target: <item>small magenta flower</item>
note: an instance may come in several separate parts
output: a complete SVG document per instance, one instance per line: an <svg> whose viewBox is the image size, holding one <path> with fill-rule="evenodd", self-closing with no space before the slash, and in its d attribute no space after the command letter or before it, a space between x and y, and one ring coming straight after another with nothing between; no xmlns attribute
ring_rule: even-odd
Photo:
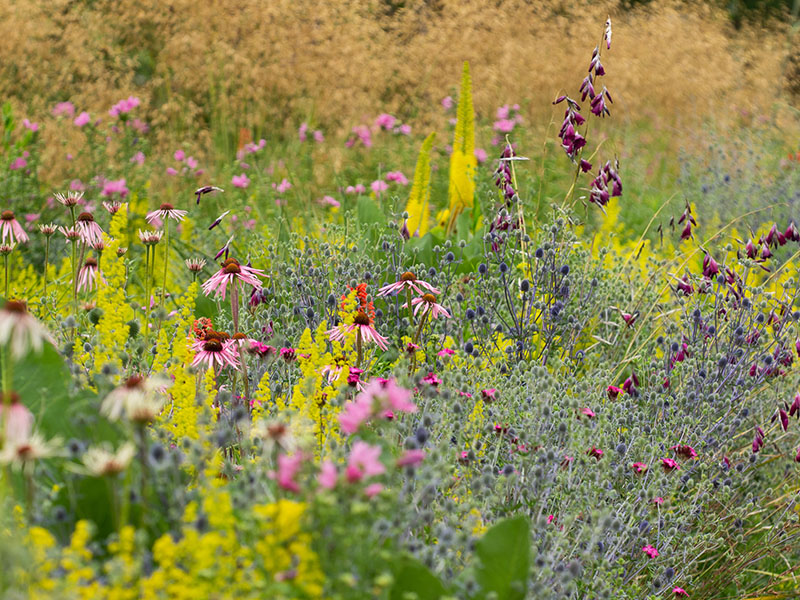
<svg viewBox="0 0 800 600"><path fill-rule="evenodd" d="M413 272L408 271L402 274L400 278L397 282L383 286L379 290L377 295L378 297L396 294L404 290L408 289L412 290L418 294L423 295L428 292L432 294L439 294L440 291L425 281L418 280Z"/></svg>
<svg viewBox="0 0 800 600"><path fill-rule="evenodd" d="M381 193L388 189L388 184L383 180L374 180L370 186L375 195L379 197Z"/></svg>
<svg viewBox="0 0 800 600"><path fill-rule="evenodd" d="M438 318L440 315L446 318L451 318L450 314L442 305L437 303L434 295L430 293L426 293L419 297L415 298L411 300L411 303L414 308L414 315L417 316L419 312L424 311L424 314L429 314L433 318ZM408 303L404 303L401 308L408 308Z"/></svg>
<svg viewBox="0 0 800 600"><path fill-rule="evenodd" d="M694 288L688 277L688 275L684 275L682 279L678 280L677 287L685 296L689 296L694 292Z"/></svg>
<svg viewBox="0 0 800 600"><path fill-rule="evenodd" d="M636 463L632 463L631 467L637 474L641 474L646 472L649 468L648 465L642 462L634 462Z"/></svg>
<svg viewBox="0 0 800 600"><path fill-rule="evenodd" d="M104 279L100 273L98 264L96 259L92 257L88 257L85 261L78 274L77 287L78 291L84 290L91 291L96 287L98 277L102 280Z"/></svg>
<svg viewBox="0 0 800 600"><path fill-rule="evenodd" d="M86 211L79 214L75 222L75 226L81 237L84 242L90 246L102 241L103 232L91 213Z"/></svg>
<svg viewBox="0 0 800 600"><path fill-rule="evenodd" d="M599 461L602 457L604 453L603 450L599 449L594 446L592 446L592 448L586 451L586 454L595 458Z"/></svg>
<svg viewBox="0 0 800 600"><path fill-rule="evenodd" d="M386 113L383 113L378 116L375 121L375 125L386 130L390 130L395 124L397 120L396 117Z"/></svg>
<svg viewBox="0 0 800 600"><path fill-rule="evenodd" d="M282 454L278 456L278 471L275 478L279 486L283 489L297 493L301 492L299 486L294 479L302 466L305 457L300 453L289 456Z"/></svg>
<svg viewBox="0 0 800 600"><path fill-rule="evenodd" d="M642 549L643 552L648 555L651 559L655 558L659 556L659 553L656 548L651 545L645 545Z"/></svg>
<svg viewBox="0 0 800 600"><path fill-rule="evenodd" d="M613 385L609 385L606 390L608 395L609 399L614 400L618 397L620 393L624 393L624 390L621 388Z"/></svg>
<svg viewBox="0 0 800 600"><path fill-rule="evenodd" d="M497 390L494 388L487 389L481 390L481 396L484 401L489 403L494 402L497 398Z"/></svg>
<svg viewBox="0 0 800 600"><path fill-rule="evenodd" d="M795 395L793 402L790 407L788 412L789 416L794 416L796 415L800 416L800 393Z"/></svg>
<svg viewBox="0 0 800 600"><path fill-rule="evenodd" d="M175 209L173 205L168 203L162 203L158 209L148 213L145 218L151 225L157 219L163 220L170 219L180 222L185 218L189 211Z"/></svg>
<svg viewBox="0 0 800 600"><path fill-rule="evenodd" d="M0 215L0 231L2 234L2 240L0 243L6 244L7 237L10 244L23 243L29 241L29 236L15 218L14 212L10 210L5 210Z"/></svg>
<svg viewBox="0 0 800 600"><path fill-rule="evenodd" d="M231 283L237 280L257 288L262 286L261 281L257 278L265 276L264 271L241 265L235 258L229 258L222 263L220 270L205 282L203 283L202 288L205 294L208 295L214 292L224 300L226 294L227 286Z"/></svg>
<svg viewBox="0 0 800 600"><path fill-rule="evenodd" d="M430 372L422 378L422 382L426 383L433 386L438 386L442 381L434 372Z"/></svg>
<svg viewBox="0 0 800 600"><path fill-rule="evenodd" d="M324 489L333 489L336 485L338 478L338 473L335 464L330 460L325 460L321 465L319 474L318 475L318 481L320 486Z"/></svg>
<svg viewBox="0 0 800 600"><path fill-rule="evenodd" d="M73 103L66 101L57 103L52 110L52 115L56 117L64 115L71 117L75 114L75 107Z"/></svg>
<svg viewBox="0 0 800 600"><path fill-rule="evenodd" d="M443 349L438 352L437 351L437 356L442 357L455 355L455 351L450 348L443 348Z"/></svg>
<svg viewBox="0 0 800 600"><path fill-rule="evenodd" d="M580 413L590 419L593 419L596 415L597 414L588 407L583 407L585 408L581 409Z"/></svg>
<svg viewBox="0 0 800 600"><path fill-rule="evenodd" d="M710 278L719 273L719 267L717 262L707 253L705 253L703 261L703 274L705 277Z"/></svg>
<svg viewBox="0 0 800 600"><path fill-rule="evenodd" d="M293 187L287 178L283 178L281 182L277 184L273 183L273 187L278 193L282 194L286 192Z"/></svg>
<svg viewBox="0 0 800 600"><path fill-rule="evenodd" d="M672 590L673 594L677 597L688 597L689 595L683 588L679 587L674 587Z"/></svg>
<svg viewBox="0 0 800 600"><path fill-rule="evenodd" d="M222 368L229 366L238 371L239 365L237 357L238 351L236 347L237 342L231 339L223 340L216 336L207 336L207 339L195 341L192 345L192 350L196 353L192 363L193 366L205 364L207 368L217 365Z"/></svg>
<svg viewBox="0 0 800 600"><path fill-rule="evenodd" d="M404 453L396 462L397 467L411 466L415 466L421 463L427 454L422 450L418 449L411 449L404 452Z"/></svg>

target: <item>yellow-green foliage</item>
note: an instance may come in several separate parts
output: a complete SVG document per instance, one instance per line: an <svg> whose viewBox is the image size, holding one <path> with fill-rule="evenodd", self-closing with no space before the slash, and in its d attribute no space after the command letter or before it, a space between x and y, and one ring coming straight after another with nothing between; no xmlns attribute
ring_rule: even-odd
<svg viewBox="0 0 800 600"><path fill-rule="evenodd" d="M449 204L449 215L448 232L452 229L454 223L459 214L465 209L473 207L474 193L474 178L477 161L474 154L475 143L474 124L474 114L469 63L465 61L463 68L453 145L450 161L449 188L448 192Z"/></svg>
<svg viewBox="0 0 800 600"><path fill-rule="evenodd" d="M105 283L100 282L97 297L97 307L102 310L102 317L95 327L98 339L91 373L97 374L104 365L111 365L121 372L123 367L119 353L124 348L129 335L128 322L134 318L133 311L126 299L126 273L125 256L117 256L117 251L122 245L122 236L127 225L127 210L118 210L111 220L108 235L104 234L105 250L102 257L102 269L105 279Z"/></svg>
<svg viewBox="0 0 800 600"><path fill-rule="evenodd" d="M435 131L427 136L422 145L416 164L411 192L406 209L409 214L407 226L411 235L423 236L428 231L430 218L429 211L431 169L430 160L430 155L435 137Z"/></svg>

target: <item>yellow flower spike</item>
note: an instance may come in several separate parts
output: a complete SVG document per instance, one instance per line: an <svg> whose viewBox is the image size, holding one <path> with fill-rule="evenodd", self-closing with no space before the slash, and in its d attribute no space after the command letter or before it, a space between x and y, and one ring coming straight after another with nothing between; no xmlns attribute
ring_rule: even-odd
<svg viewBox="0 0 800 600"><path fill-rule="evenodd" d="M472 99L471 80L469 63L465 61L463 66L461 87L457 112L457 121L455 129L452 153L450 159L450 169L448 194L449 202L449 218L447 228L448 234L452 231L456 220L463 210L473 206L475 185L474 179L477 163L474 153L474 111Z"/></svg>
<svg viewBox="0 0 800 600"><path fill-rule="evenodd" d="M431 174L430 155L435 137L435 132L427 136L423 143L417 160L412 187L406 210L409 214L407 226L410 235L424 236L429 229L430 213L429 205L430 195L430 184Z"/></svg>

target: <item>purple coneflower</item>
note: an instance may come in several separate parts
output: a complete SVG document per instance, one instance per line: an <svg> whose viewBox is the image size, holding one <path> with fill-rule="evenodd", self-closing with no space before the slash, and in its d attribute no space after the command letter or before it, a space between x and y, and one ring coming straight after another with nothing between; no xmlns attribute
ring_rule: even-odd
<svg viewBox="0 0 800 600"><path fill-rule="evenodd" d="M124 204L118 201L104 201L102 204L105 209L112 215L116 214Z"/></svg>
<svg viewBox="0 0 800 600"><path fill-rule="evenodd" d="M220 270L209 279L203 283L202 288L205 294L208 295L214 292L224 300L228 284L238 280L259 289L262 285L258 277L265 275L263 271L247 266L242 266L235 258L230 258L222 263Z"/></svg>
<svg viewBox="0 0 800 600"><path fill-rule="evenodd" d="M11 244L28 242L29 237L17 220L15 219L14 212L10 210L5 210L0 215L0 231L2 235L2 243L5 244L7 237Z"/></svg>
<svg viewBox="0 0 800 600"><path fill-rule="evenodd" d="M196 353L191 365L197 366L204 362L208 368L217 365L221 367L229 366L237 370L239 367L235 346L237 342L231 339L222 341L216 338L212 338L207 340L197 340L191 347Z"/></svg>
<svg viewBox="0 0 800 600"><path fill-rule="evenodd" d="M150 212L146 215L146 219L151 225L157 219L164 221L169 218L174 220L177 222L181 222L189 212L183 210L175 209L173 205L168 203L164 203L160 205L159 209Z"/></svg>
<svg viewBox="0 0 800 600"><path fill-rule="evenodd" d="M412 290L421 295L427 292L438 295L440 291L428 283L416 278L413 272L408 271L402 274L399 281L386 285L379 289L377 296L385 296L398 293L403 290ZM419 288L424 288L424 290Z"/></svg>
<svg viewBox="0 0 800 600"><path fill-rule="evenodd" d="M148 231L144 231L140 229L138 232L138 236L140 240L143 244L147 246L151 246L157 244L161 240L163 236L163 230Z"/></svg>
<svg viewBox="0 0 800 600"><path fill-rule="evenodd" d="M103 231L94 219L93 215L86 211L79 214L75 222L75 227L84 242L89 245L94 245L95 243L102 242Z"/></svg>
<svg viewBox="0 0 800 600"><path fill-rule="evenodd" d="M83 197L83 192L71 191L66 194L56 193L55 197L58 202L67 208L71 208L79 204Z"/></svg>
<svg viewBox="0 0 800 600"><path fill-rule="evenodd" d="M379 334L372 325L370 318L364 311L359 310L356 315L352 324L348 325L342 324L327 331L326 333L331 341L336 341L343 342L347 334L356 331L359 340L366 342L373 342L384 351L388 349L388 340Z"/></svg>
<svg viewBox="0 0 800 600"><path fill-rule="evenodd" d="M411 304L415 307L414 312L415 317L422 310L426 311L425 314L430 314L432 318L438 318L439 314L447 318L451 318L450 314L442 305L437 303L434 295L430 293L426 293L420 297L415 298L411 300ZM409 304L405 303L402 307L407 308Z"/></svg>
<svg viewBox="0 0 800 600"><path fill-rule="evenodd" d="M90 257L85 260L84 265L80 270L78 276L77 287L78 291L84 290L91 291L96 287L96 282L98 275L102 281L102 274L100 274L98 262L95 258Z"/></svg>

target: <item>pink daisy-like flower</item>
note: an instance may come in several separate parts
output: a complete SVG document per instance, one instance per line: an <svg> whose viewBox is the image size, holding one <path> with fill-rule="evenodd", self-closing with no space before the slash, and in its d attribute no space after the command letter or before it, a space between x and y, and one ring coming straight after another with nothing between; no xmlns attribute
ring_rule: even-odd
<svg viewBox="0 0 800 600"><path fill-rule="evenodd" d="M75 224L75 226L81 237L84 242L89 245L93 245L99 242L102 242L103 231L94 219L93 215L88 212L83 212L78 215Z"/></svg>
<svg viewBox="0 0 800 600"><path fill-rule="evenodd" d="M0 230L2 234L2 239L1 243L5 244L7 237L11 244L28 242L29 237L15 218L14 212L10 210L5 210L0 215Z"/></svg>
<svg viewBox="0 0 800 600"><path fill-rule="evenodd" d="M434 295L430 293L426 293L420 297L415 298L411 300L411 303L414 308L414 315L417 316L419 312L424 311L433 318L437 318L441 315L447 318L451 318L450 314L442 305L437 303ZM409 304L405 303L402 307L407 308Z"/></svg>
<svg viewBox="0 0 800 600"><path fill-rule="evenodd" d="M204 363L208 368L217 365L222 368L228 366L238 370L239 366L238 360L236 355L238 351L234 340L221 340L216 338L212 338L207 340L199 340L193 343L192 348L196 353L192 363L193 367Z"/></svg>
<svg viewBox="0 0 800 600"><path fill-rule="evenodd" d="M256 288L261 288L262 284L258 277L265 276L264 271L246 266L242 266L235 258L229 258L222 263L220 270L204 283L203 282L202 288L206 296L213 292L225 299L227 285L237 280L250 285Z"/></svg>
<svg viewBox="0 0 800 600"><path fill-rule="evenodd" d="M356 331L363 342L373 342L384 351L388 349L388 339L380 335L372 325L370 317L364 312L359 310L356 315L352 324L348 325L343 324L326 331L326 333L331 341L337 341L342 342L349 333Z"/></svg>
<svg viewBox="0 0 800 600"><path fill-rule="evenodd" d="M432 294L439 294L440 291L425 281L418 280L413 272L408 271L402 274L400 278L397 282L383 286L379 290L377 296L386 296L392 294L396 294L409 288L418 294L422 295L428 292Z"/></svg>
<svg viewBox="0 0 800 600"><path fill-rule="evenodd" d="M646 545L642 547L642 551L650 557L651 559L659 556L659 553L656 548L650 545Z"/></svg>
<svg viewBox="0 0 800 600"><path fill-rule="evenodd" d="M84 290L89 291L93 290L96 286L98 277L103 280L102 275L99 270L98 262L94 257L88 257L79 271L77 285L78 291Z"/></svg>
<svg viewBox="0 0 800 600"><path fill-rule="evenodd" d="M188 211L175 209L173 205L168 203L163 203L157 210L149 212L146 216L146 219L151 225L157 218L163 221L170 218L178 222L182 221L188 213Z"/></svg>

